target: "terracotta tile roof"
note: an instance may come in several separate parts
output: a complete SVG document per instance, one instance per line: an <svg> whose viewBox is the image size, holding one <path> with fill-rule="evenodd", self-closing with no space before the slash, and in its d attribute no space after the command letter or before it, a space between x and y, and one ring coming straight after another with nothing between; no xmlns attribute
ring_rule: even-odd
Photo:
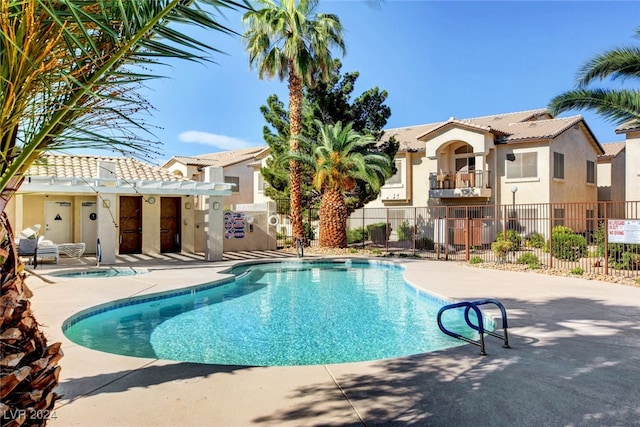
<svg viewBox="0 0 640 427"><path fill-rule="evenodd" d="M195 166L205 166L227 167L247 160L251 160L257 155L263 152L267 146L259 146L249 148L229 151L225 151L188 157L186 156L174 156L162 166L166 166L170 162L174 161L188 165Z"/></svg>
<svg viewBox="0 0 640 427"><path fill-rule="evenodd" d="M582 121L583 117L578 115L564 118L560 118L520 122L510 123L506 129L508 136L502 139L504 141L511 141L554 138L566 130Z"/></svg>
<svg viewBox="0 0 640 427"><path fill-rule="evenodd" d="M381 141L387 141L392 135L400 144L399 151L415 150L420 151L425 151L425 146L424 142L417 140L418 136L422 135L439 126L442 123L434 123L429 124L398 128L389 129L385 130L381 138Z"/></svg>
<svg viewBox="0 0 640 427"><path fill-rule="evenodd" d="M536 110L531 110L519 112L515 112L493 115L472 118L464 119L466 121L472 122L482 126L487 126L493 129L501 130L501 131L509 133L508 126L513 123L525 122L542 119L552 119L546 109L534 109Z"/></svg>
<svg viewBox="0 0 640 427"><path fill-rule="evenodd" d="M640 120L634 120L624 123L615 129L615 132L618 134L625 133L631 131L635 131L640 130Z"/></svg>
<svg viewBox="0 0 640 427"><path fill-rule="evenodd" d="M383 137L385 139L393 135L401 142L399 151L405 151L409 149L421 151L425 150L424 141L417 140L449 124L454 124L497 134L497 140L508 143L529 140L554 138L572 126L582 122L588 133L594 138L594 145L599 145L581 116L574 116L563 118L552 118L545 108L530 110L464 119L457 119L452 117L446 121L428 124L385 130Z"/></svg>
<svg viewBox="0 0 640 427"><path fill-rule="evenodd" d="M598 158L612 158L617 156L621 152L625 149L626 145L627 144L623 141L619 142L615 142L607 143L602 144L604 151L603 155L598 156Z"/></svg>
<svg viewBox="0 0 640 427"><path fill-rule="evenodd" d="M116 178L127 180L172 181L185 181L185 178L181 178L162 168L150 165L134 159L125 157L92 156L84 155L43 154L27 171L27 175L32 176L45 176L71 178L98 178L98 161L109 161L115 163L115 168Z"/></svg>

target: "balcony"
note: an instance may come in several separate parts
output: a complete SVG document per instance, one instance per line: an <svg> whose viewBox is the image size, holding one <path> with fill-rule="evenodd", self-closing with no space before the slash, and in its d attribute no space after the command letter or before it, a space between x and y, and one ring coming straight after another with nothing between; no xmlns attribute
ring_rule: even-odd
<svg viewBox="0 0 640 427"><path fill-rule="evenodd" d="M476 171L442 172L429 174L429 198L490 198L492 193L491 186L490 171L483 171L479 170Z"/></svg>

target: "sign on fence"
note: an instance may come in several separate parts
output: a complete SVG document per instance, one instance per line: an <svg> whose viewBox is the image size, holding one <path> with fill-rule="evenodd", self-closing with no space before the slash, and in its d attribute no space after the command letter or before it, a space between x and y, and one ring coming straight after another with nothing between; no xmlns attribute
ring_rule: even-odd
<svg viewBox="0 0 640 427"><path fill-rule="evenodd" d="M640 220L614 220L608 220L608 243L629 243L633 244L635 243L640 244Z"/></svg>

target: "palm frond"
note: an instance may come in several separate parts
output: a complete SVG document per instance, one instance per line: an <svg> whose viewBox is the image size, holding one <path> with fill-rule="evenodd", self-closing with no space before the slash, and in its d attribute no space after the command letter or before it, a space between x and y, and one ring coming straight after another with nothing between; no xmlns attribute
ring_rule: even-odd
<svg viewBox="0 0 640 427"><path fill-rule="evenodd" d="M224 8L232 10L241 7L249 8L249 3L230 0L69 0L62 2L51 0L6 0L0 4L0 38L0 154L3 160L0 170L0 190L4 190L13 177L21 174L42 151L51 148L59 149L96 145L116 147L136 153L148 154L155 151L147 139L137 137L131 130L146 127L124 112L148 111L144 100L135 96L124 96L126 90L134 90L137 83L158 76L133 71L137 66L163 62L171 57L195 61L211 61L210 54L217 50L169 26L176 23L194 25L229 34L234 32L219 23L217 16L203 9L200 5L207 5L218 11ZM120 125L120 134L108 131Z"/></svg>
<svg viewBox="0 0 640 427"><path fill-rule="evenodd" d="M594 110L606 120L618 125L631 121L636 122L640 125L640 91L635 90L577 89L572 91L566 92L553 98L549 105L550 112L555 115L570 110Z"/></svg>

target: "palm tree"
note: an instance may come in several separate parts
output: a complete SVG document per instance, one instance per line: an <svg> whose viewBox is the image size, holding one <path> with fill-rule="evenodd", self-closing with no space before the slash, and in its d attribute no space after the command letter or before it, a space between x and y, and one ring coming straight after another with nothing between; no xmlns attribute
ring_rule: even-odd
<svg viewBox="0 0 640 427"><path fill-rule="evenodd" d="M554 97L549 104L549 110L553 115L569 110L578 109L576 110L590 109L594 110L606 119L618 125L625 123L636 126L640 126L640 91L636 89L621 89L587 88L595 79L604 80L608 78L612 80L631 78L640 79L640 47L624 47L607 51L594 57L583 66L578 75L578 84L577 88ZM640 27L636 31L636 35L640 38Z"/></svg>
<svg viewBox="0 0 640 427"><path fill-rule="evenodd" d="M292 151L284 158L294 159L313 168L314 172L313 182L314 188L322 194L319 216L320 222L319 243L321 247L334 247L343 248L347 246L347 227L348 211L345 201L345 194L355 188L358 181L363 181L377 190L391 174L391 161L388 156L369 150L375 142L373 136L364 136L353 130L351 122L344 126L339 122L334 125L324 125L318 122L319 132L317 144L313 147L313 142L301 139L302 144L312 145L311 154L307 155Z"/></svg>
<svg viewBox="0 0 640 427"><path fill-rule="evenodd" d="M231 31L219 25L211 12L207 12L201 5L236 8L241 4L231 0L68 0L63 2L46 0L1 0L0 5L0 176L0 261L1 265L0 332L0 392L3 425L46 424L46 418L25 420L32 410L41 415L53 408L57 397L54 391L59 376L60 343L48 344L30 309L30 292L25 283L24 267L17 256L13 232L4 211L7 203L19 188L29 167L46 150L77 148L110 148L143 156L155 152L153 143L136 135L136 131L145 128L144 123L135 120L135 113L148 107L134 90L146 80L157 76L139 70L169 58L204 61L208 52L214 49L176 30L172 24L193 24L227 33Z"/></svg>
<svg viewBox="0 0 640 427"><path fill-rule="evenodd" d="M314 86L314 76L320 75L326 78L331 62L330 48L335 47L340 48L343 54L345 50L342 34L342 27L337 16L330 14L312 14L317 6L318 0L256 0L263 8L244 13L243 20L246 28L245 41L250 65L258 69L260 79L278 76L282 81L288 75L290 127L289 150L297 153L302 124L302 111L303 85ZM303 238L304 234L302 219L300 164L293 158L289 164L290 186L290 213L294 237Z"/></svg>

